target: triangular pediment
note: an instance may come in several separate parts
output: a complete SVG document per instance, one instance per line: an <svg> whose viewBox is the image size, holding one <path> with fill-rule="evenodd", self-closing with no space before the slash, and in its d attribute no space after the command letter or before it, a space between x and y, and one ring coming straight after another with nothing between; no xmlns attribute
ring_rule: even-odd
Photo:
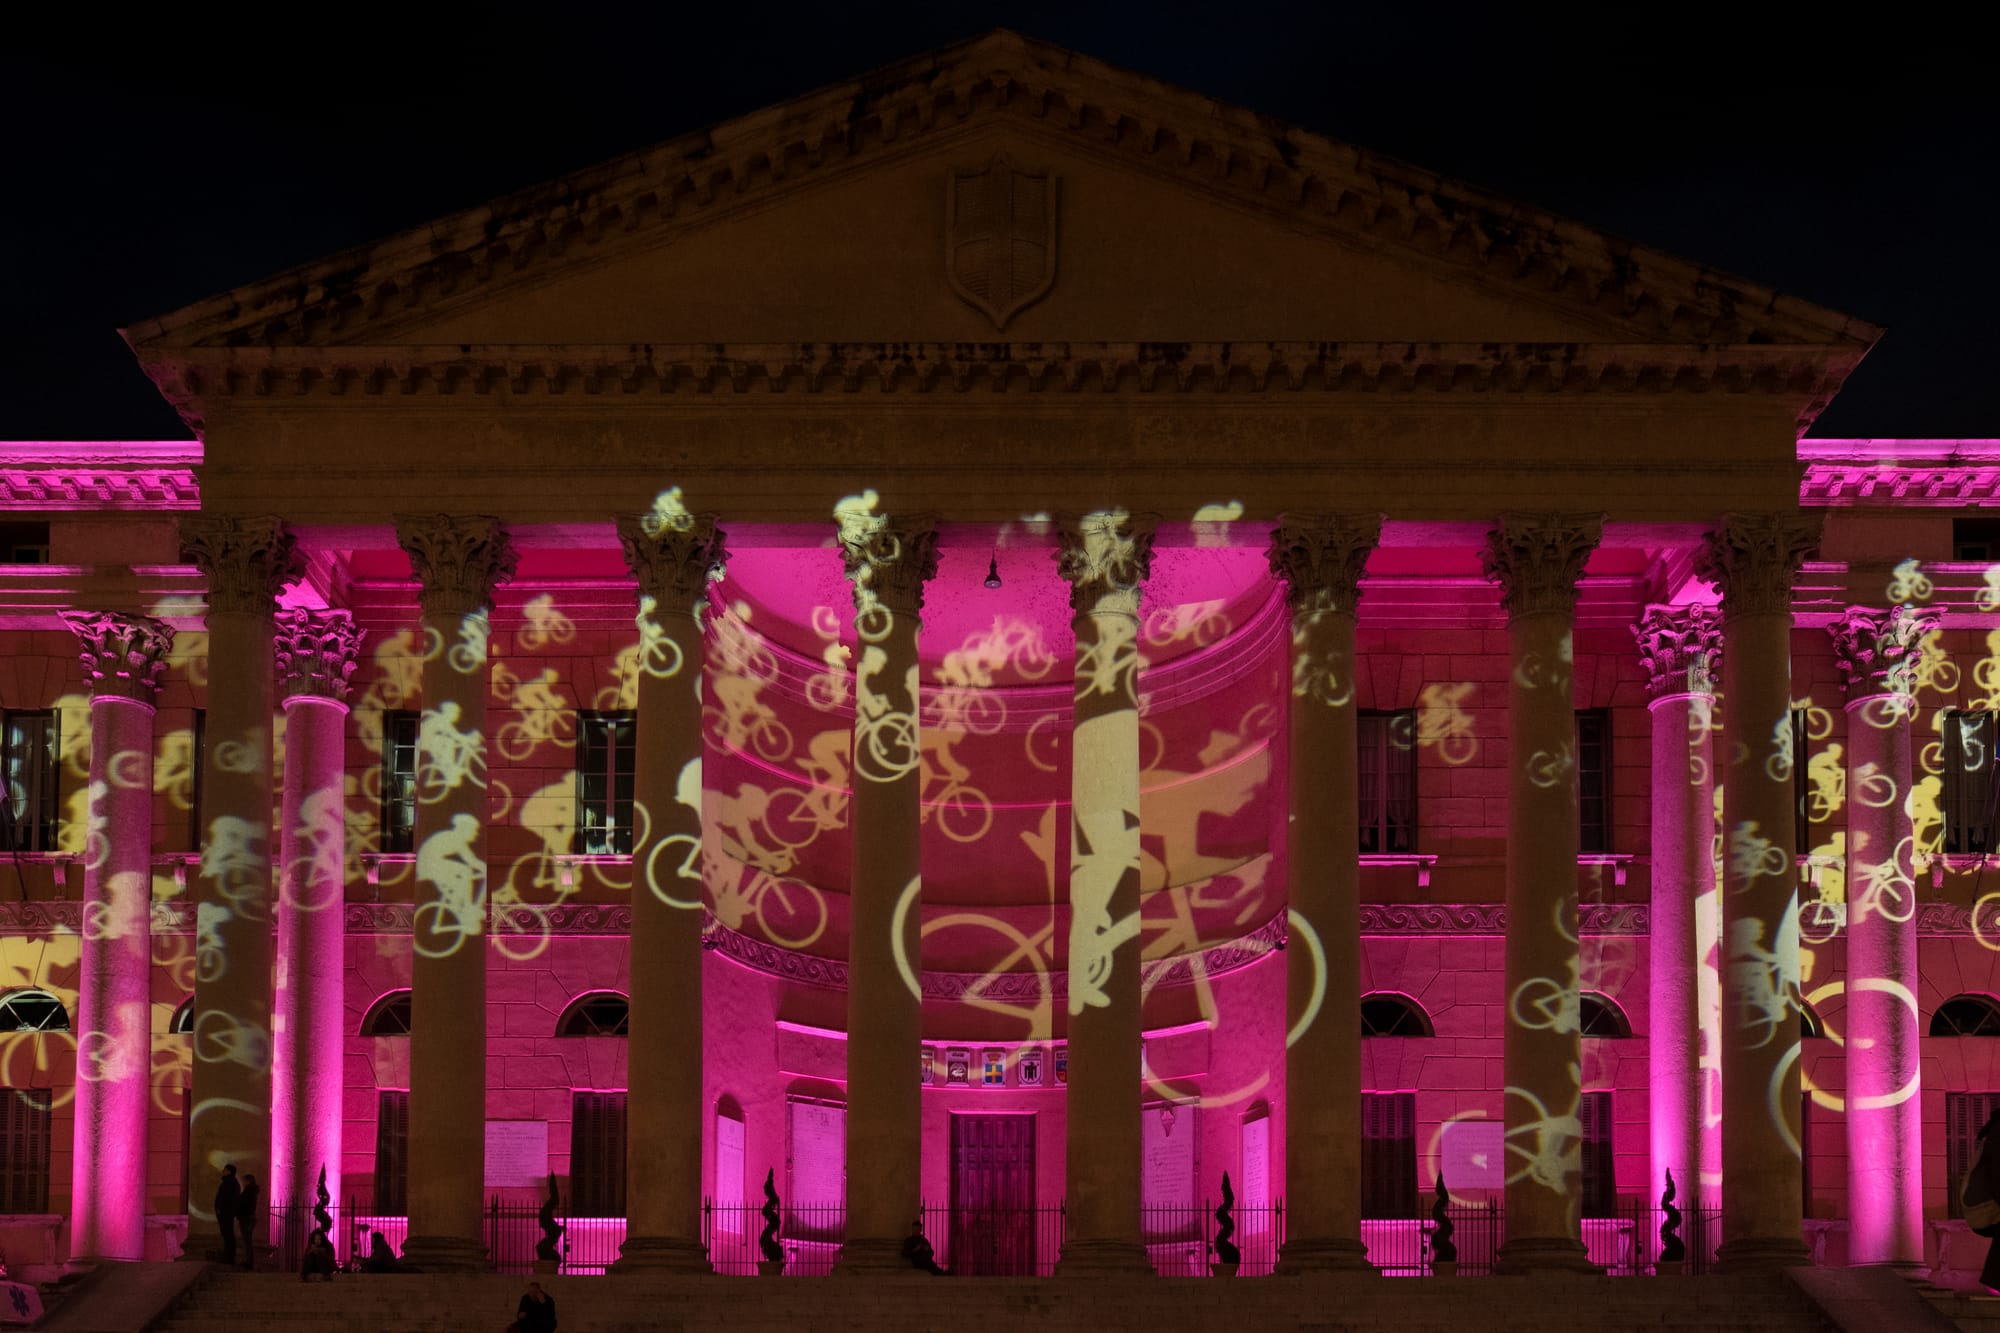
<svg viewBox="0 0 2000 1333"><path fill-rule="evenodd" d="M1871 326L1134 74L1001 31L189 307L127 331L144 361L206 348L909 343L1332 342L1366 343L1866 346L1877 334Z"/></svg>

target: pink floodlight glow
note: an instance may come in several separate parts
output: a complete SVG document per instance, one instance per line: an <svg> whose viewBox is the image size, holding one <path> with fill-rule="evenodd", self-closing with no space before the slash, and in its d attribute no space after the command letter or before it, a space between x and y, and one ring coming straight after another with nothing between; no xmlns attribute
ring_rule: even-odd
<svg viewBox="0 0 2000 1333"><path fill-rule="evenodd" d="M0 441L0 507L19 512L126 510L191 511L201 507L195 470L203 460L203 447L199 441Z"/></svg>

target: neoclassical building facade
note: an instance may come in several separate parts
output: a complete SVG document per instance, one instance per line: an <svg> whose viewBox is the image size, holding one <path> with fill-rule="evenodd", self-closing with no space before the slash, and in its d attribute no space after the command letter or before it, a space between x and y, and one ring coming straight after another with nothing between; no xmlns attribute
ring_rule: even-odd
<svg viewBox="0 0 2000 1333"><path fill-rule="evenodd" d="M204 1247L219 1171L235 1163L285 1205L328 1193L432 1269L491 1263L493 1217L554 1184L575 1235L598 1232L620 1268L706 1271L774 1188L836 1272L900 1270L913 1217L970 1268L968 1217L1061 1212L1023 1270L1083 1275L1160 1266L1160 1218L1232 1189L1279 1272L1378 1265L1436 1187L1503 1220L1494 1264L1522 1272L1607 1264L1607 1220L1657 1201L1669 1173L1725 1269L1826 1261L1930 1268L1966 1262L1950 1181L2000 1088L1991 844L2000 658L2000 443L1805 437L1879 332L1859 321L1058 49L1000 32L219 296L125 331L141 367L189 423L190 442L0 445L0 666L13 892L0 895L1 1247L17 1266L157 1256Z"/></svg>

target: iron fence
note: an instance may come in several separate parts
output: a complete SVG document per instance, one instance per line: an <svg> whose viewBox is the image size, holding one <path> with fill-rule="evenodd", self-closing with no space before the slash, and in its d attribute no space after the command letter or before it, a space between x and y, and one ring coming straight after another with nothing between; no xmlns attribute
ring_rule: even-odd
<svg viewBox="0 0 2000 1333"><path fill-rule="evenodd" d="M783 1204L778 1239L784 1251L784 1276L823 1276L830 1272L845 1236L845 1215L843 1203ZM724 1203L704 1199L702 1237L715 1273L734 1276L754 1276L763 1257L759 1240L766 1224L760 1204L748 1202Z"/></svg>
<svg viewBox="0 0 2000 1333"><path fill-rule="evenodd" d="M1052 1276L1067 1231L1065 1206L1006 1208L957 1208L925 1204L921 1212L923 1234L933 1247L935 1261L951 1273L961 1275L998 1276Z"/></svg>
<svg viewBox="0 0 2000 1333"><path fill-rule="evenodd" d="M1399 1217L1365 1217L1360 1224L1361 1238L1366 1249L1368 1262L1387 1276L1422 1275L1432 1273L1434 1224L1431 1212L1431 1195L1412 1202L1409 1212ZM1452 1202L1445 1211L1453 1227L1451 1239L1457 1250L1457 1273L1464 1276L1491 1274L1498 1249L1504 1238L1503 1214L1496 1199L1482 1202Z"/></svg>
<svg viewBox="0 0 2000 1333"><path fill-rule="evenodd" d="M489 1264L499 1273L523 1274L533 1272L541 1239L540 1202L508 1201L493 1195L484 1214L482 1229ZM327 1207L334 1223L330 1236L340 1268L357 1271L371 1252L374 1233L379 1233L399 1258L409 1229L407 1217L377 1212L366 1198L350 1197ZM558 1213L555 1220L565 1229L557 1242L559 1272L570 1274L602 1273L618 1258L627 1226L624 1218L583 1217ZM317 1224L312 1203L280 1203L268 1209L267 1230L256 1239L271 1249L273 1262L281 1271L300 1271L307 1242Z"/></svg>
<svg viewBox="0 0 2000 1333"><path fill-rule="evenodd" d="M1162 1276L1208 1276L1211 1263L1219 1262L1214 1246L1218 1225L1211 1200L1199 1204L1149 1205L1142 1209L1141 1234L1155 1272ZM1241 1253L1238 1276L1267 1276L1274 1268L1283 1237L1283 1206L1281 1201L1264 1208L1236 1207L1231 1211L1235 1227L1233 1242Z"/></svg>

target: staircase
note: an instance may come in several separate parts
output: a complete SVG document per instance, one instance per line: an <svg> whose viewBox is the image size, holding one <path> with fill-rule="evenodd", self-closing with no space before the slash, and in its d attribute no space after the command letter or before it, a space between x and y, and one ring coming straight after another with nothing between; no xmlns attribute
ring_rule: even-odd
<svg viewBox="0 0 2000 1333"><path fill-rule="evenodd" d="M720 1329L736 1333L894 1333L971 1325L994 1329L1079 1329L1163 1333L1168 1330L1299 1330L1303 1333L1629 1333L1634 1329L1769 1333L1826 1333L1829 1327L1782 1277L1361 1279L1349 1278L1163 1279L928 1278L915 1274L884 1279L567 1277L538 1279L558 1303L561 1333L646 1333ZM498 1333L510 1323L526 1279L495 1275L344 1275L329 1283L302 1284L295 1276L216 1270L149 1333L211 1333L226 1327L269 1329L273 1333L458 1333Z"/></svg>

